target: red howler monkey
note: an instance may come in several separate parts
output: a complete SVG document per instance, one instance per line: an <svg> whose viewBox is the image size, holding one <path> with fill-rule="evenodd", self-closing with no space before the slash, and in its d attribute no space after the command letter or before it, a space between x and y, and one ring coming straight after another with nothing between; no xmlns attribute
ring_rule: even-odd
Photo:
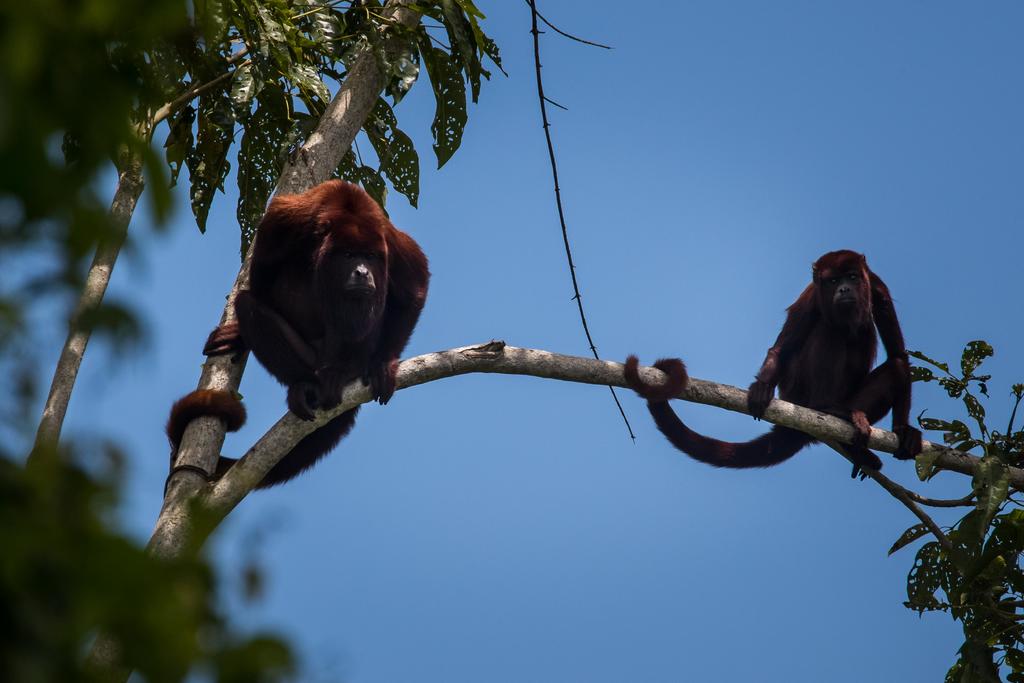
<svg viewBox="0 0 1024 683"><path fill-rule="evenodd" d="M853 476L866 469L879 470L882 461L866 447L871 425L891 410L893 430L900 439L895 457L908 460L921 452L921 433L909 425L911 386L909 363L900 326L887 286L868 267L863 255L847 250L825 253L812 266L813 281L790 307L783 327L748 392L748 412L759 420L771 400L777 385L781 399L850 420L858 432L854 443L844 447L855 463ZM769 467L788 459L816 439L802 432L779 426L751 441L740 443L726 442L706 437L686 427L667 402L682 389L688 379L681 360L662 360L654 365L669 375L669 383L658 387L649 386L639 378L637 357L629 356L624 370L627 382L647 403L657 426L673 445L697 460L719 467L734 468ZM888 359L872 371L877 345L876 326Z"/></svg>
<svg viewBox="0 0 1024 683"><path fill-rule="evenodd" d="M270 204L258 228L251 264L250 288L239 292L234 303L237 322L213 330L203 351L208 355L251 350L257 359L287 390L287 408L303 420L313 420L313 410L330 408L340 403L342 386L357 377L370 386L375 399L385 405L394 393L398 357L408 342L424 305L429 281L428 260L412 237L394 227L374 200L356 185L332 179L298 195L278 196ZM346 411L301 440L261 481L260 489L287 481L306 469L331 450L352 427L358 408ZM179 400L172 409L166 432L172 444L172 463L187 422L203 414L222 418L229 430L237 429L245 419L237 399L226 392L196 391ZM221 456L214 477L221 475L235 460Z"/></svg>

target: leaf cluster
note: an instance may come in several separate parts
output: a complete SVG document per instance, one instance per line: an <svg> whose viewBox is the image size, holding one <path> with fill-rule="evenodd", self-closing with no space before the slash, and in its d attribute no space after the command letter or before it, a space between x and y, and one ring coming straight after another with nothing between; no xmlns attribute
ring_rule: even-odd
<svg viewBox="0 0 1024 683"><path fill-rule="evenodd" d="M217 609L217 585L207 561L195 555L172 561L157 560L111 527L116 487L115 471L97 474L78 467L66 453L43 459L26 468L0 457L0 577L0 679L7 681L94 681L100 678L82 659L98 630L115 636L121 647L121 664L136 670L143 680L156 683L182 681L191 673L202 672L205 679L227 682L289 680L295 667L287 644L265 633L242 637L229 628Z"/></svg>
<svg viewBox="0 0 1024 683"><path fill-rule="evenodd" d="M1024 511L1010 486L1008 468L1020 465L1024 459L1024 429L1015 429L1016 412L1024 395L1024 383L1012 386L1012 411L1005 433L989 428L981 397L988 398L988 384L992 376L977 373L981 364L995 352L985 341L971 341L962 352L959 373L920 352L910 351L910 355L925 364L912 370L915 381L936 382L952 397L962 402L969 422L918 417L921 428L941 432L945 443L960 450L980 449L983 454L972 480L974 507L946 533L952 547L945 549L937 542L928 542L919 549L907 581L907 607L918 612L946 611L963 625L964 640L959 657L947 674L947 682L999 681L1000 666L1010 670L1006 680L1018 683L1024 682L1024 565ZM934 456L919 455L916 468L922 481L935 475ZM892 550L896 550L926 534L921 524L907 530Z"/></svg>
<svg viewBox="0 0 1024 683"><path fill-rule="evenodd" d="M188 167L192 209L200 230L204 232L211 203L229 175L232 144L241 133L237 154L239 197L237 215L242 232L241 250L243 257L283 167L315 128L335 90L360 58L369 54L383 76L382 87L392 104L380 99L361 129L376 155L376 164L364 159L357 146L346 154L335 175L360 184L384 207L388 183L415 207L419 192L419 157L409 136L401 130L393 110L426 67L437 103L432 129L439 168L459 147L466 122L467 82L474 103L478 97L481 77L490 77L480 61L486 56L500 66L499 50L480 28L481 13L470 0L444 0L414 3L407 6L440 22L440 26L409 28L397 22L379 1L322 3L315 0L205 0L196 3L196 22L205 29L200 43L171 57L180 92L190 83L224 81L224 86L208 90L173 113L164 147L173 182L183 166ZM444 29L449 42L446 46L429 32Z"/></svg>

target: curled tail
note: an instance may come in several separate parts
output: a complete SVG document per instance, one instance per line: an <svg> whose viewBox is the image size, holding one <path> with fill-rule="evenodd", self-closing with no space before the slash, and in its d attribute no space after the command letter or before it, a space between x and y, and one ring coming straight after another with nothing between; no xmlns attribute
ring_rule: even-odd
<svg viewBox="0 0 1024 683"><path fill-rule="evenodd" d="M646 383L639 377L637 357L631 355L626 362L624 374L627 382L640 396L648 400L648 408L659 430L675 447L699 461L719 467L732 468L770 467L784 461L815 440L803 432L777 426L767 433L748 442L726 442L704 436L690 429L681 421L668 402L684 388L689 381L685 366L680 359L661 359L653 365L670 377L662 386L653 386Z"/></svg>
<svg viewBox="0 0 1024 683"><path fill-rule="evenodd" d="M165 430L171 447L171 465L173 469L182 437L189 423L200 417L216 417L224 422L226 430L230 432L236 431L246 422L246 409L239 399L231 392L216 390L196 390L184 396L173 404ZM218 479L235 460L221 456L213 476Z"/></svg>
<svg viewBox="0 0 1024 683"><path fill-rule="evenodd" d="M181 440L188 423L199 417L214 417L222 419L228 432L236 431L246 422L246 409L233 392L213 390L196 390L182 397L172 407L166 429L171 448L171 466L173 470ZM352 427L358 411L358 407L343 413L305 437L266 474L257 487L262 489L290 480L314 464L331 450ZM210 479L219 479L238 459L220 456Z"/></svg>

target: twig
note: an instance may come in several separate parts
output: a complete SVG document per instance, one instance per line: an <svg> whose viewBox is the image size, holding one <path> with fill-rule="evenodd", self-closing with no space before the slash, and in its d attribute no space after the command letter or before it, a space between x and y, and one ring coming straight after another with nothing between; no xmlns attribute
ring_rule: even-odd
<svg viewBox="0 0 1024 683"><path fill-rule="evenodd" d="M614 48L610 46L583 39L563 31L554 25L536 10L535 5L533 0L525 0L531 7L532 12L543 21L543 23L561 35L577 42L596 47L610 50Z"/></svg>
<svg viewBox="0 0 1024 683"><path fill-rule="evenodd" d="M554 106L566 111L568 111L568 107L564 106L557 102L546 96L544 97L545 101L546 101Z"/></svg>
<svg viewBox="0 0 1024 683"><path fill-rule="evenodd" d="M949 508L953 507L970 506L974 505L975 495L972 493L959 499L948 500L927 498L905 488L909 497L917 503L933 507Z"/></svg>
<svg viewBox="0 0 1024 683"><path fill-rule="evenodd" d="M531 31L533 39L537 88L543 128L550 159L556 203L570 275L581 322L590 349L595 359L600 359L589 328L576 275L576 269L568 236L559 184L557 165L550 129L546 106L547 99L544 95L540 56L539 35L537 24L538 14L534 0L527 0L531 10ZM635 442L636 438L615 389L610 384L609 387L614 401L626 426L631 440Z"/></svg>
<svg viewBox="0 0 1024 683"><path fill-rule="evenodd" d="M951 551L953 547L951 542L941 529L917 504L914 499L916 495L894 482L877 470L862 469L863 474L877 483L894 497L905 505L929 530L936 538L942 547L947 551ZM840 444L826 440L822 441L852 463L855 462L842 447Z"/></svg>
<svg viewBox="0 0 1024 683"><path fill-rule="evenodd" d="M180 108L201 94L215 87L224 81L230 79L234 74L236 70L231 70L205 83L195 84L181 95L163 106L153 115L150 127L153 128ZM243 47L239 52L233 54L227 63L231 65L247 53L247 48Z"/></svg>

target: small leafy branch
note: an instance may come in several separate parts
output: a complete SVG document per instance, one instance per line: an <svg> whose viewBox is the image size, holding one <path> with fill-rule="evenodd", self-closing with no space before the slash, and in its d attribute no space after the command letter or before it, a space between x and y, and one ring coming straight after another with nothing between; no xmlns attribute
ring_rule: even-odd
<svg viewBox="0 0 1024 683"><path fill-rule="evenodd" d="M204 40L186 56L170 43L153 63L171 65L171 80L182 81L188 73L199 73L201 80L231 79L225 87L208 91L170 116L165 150L174 181L183 164L189 168L192 210L202 232L216 190L222 190L230 169L229 154L239 126L238 171L239 201L236 214L242 229L241 251L243 258L285 163L312 133L331 99L331 81L340 86L360 54L371 52L384 79L382 86L391 103L380 97L361 128L378 158L375 166L364 158L356 143L344 156L334 175L362 185L384 207L388 182L415 207L419 192L419 157L409 136L400 129L393 107L405 96L425 66L436 101L432 130L434 152L440 169L460 146L466 119L466 82L473 102L478 101L481 79L491 75L481 64L484 56L501 68L499 50L478 24L484 16L470 0L440 0L406 3L407 7L440 23L409 27L395 20L379 1L318 3L313 0L267 3L254 0L210 0L196 5L198 25L204 27ZM429 30L444 29L449 44L444 46ZM240 54L246 60L233 66Z"/></svg>
<svg viewBox="0 0 1024 683"><path fill-rule="evenodd" d="M961 450L981 449L982 455L972 479L973 509L946 532L947 545L934 540L920 547L908 577L906 607L919 612L946 611L963 624L964 640L958 659L946 675L947 682L999 681L1000 666L1009 670L1006 681L1024 683L1024 573L1020 562L1024 547L1024 509L1010 484L1009 469L1024 462L1024 429L1015 429L1015 419L1024 394L1024 384L1012 385L1013 406L1005 432L989 429L980 396L987 398L990 375L977 374L982 363L995 352L985 341L971 341L962 352L959 375L947 365L913 350L910 355L927 365L913 368L914 381L937 382L951 398L961 400L974 429L966 421L918 417L921 428L941 432L946 445ZM934 454L924 454L917 459L917 473L923 482L935 474ZM907 530L890 552L895 551L927 533L921 524Z"/></svg>

